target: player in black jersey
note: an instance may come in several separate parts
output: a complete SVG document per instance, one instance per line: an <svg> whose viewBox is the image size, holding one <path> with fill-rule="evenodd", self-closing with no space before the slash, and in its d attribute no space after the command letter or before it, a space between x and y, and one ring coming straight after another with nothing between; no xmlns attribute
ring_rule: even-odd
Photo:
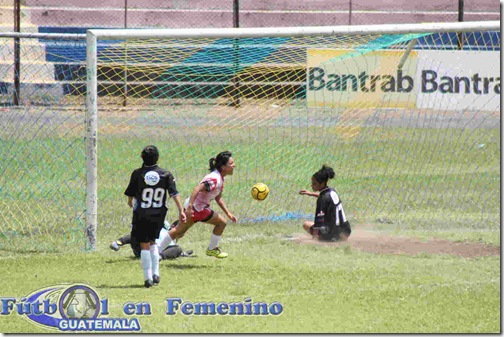
<svg viewBox="0 0 504 337"><path fill-rule="evenodd" d="M301 190L299 194L317 197L317 203L314 222L306 221L302 224L304 229L315 238L321 241L338 241L347 239L351 232L350 223L347 221L340 198L334 189L327 186L328 180L334 178L335 174L332 168L325 165L312 176L311 186L314 192L310 192L306 190Z"/></svg>
<svg viewBox="0 0 504 337"><path fill-rule="evenodd" d="M176 188L175 180L172 174L166 170L160 168L157 164L159 157L158 149L154 145L149 145L142 150L141 155L143 162L142 167L133 171L131 175L130 181L125 193L128 198L128 206L133 208L133 215L131 235L140 243L141 250L140 254L141 262L144 273L144 286L149 287L160 282L159 271L159 256L158 245L154 242L159 236L160 232L164 225L165 218L167 211L166 201L168 192L169 196L175 201L180 215L180 221L185 222L186 218L178 192Z"/></svg>

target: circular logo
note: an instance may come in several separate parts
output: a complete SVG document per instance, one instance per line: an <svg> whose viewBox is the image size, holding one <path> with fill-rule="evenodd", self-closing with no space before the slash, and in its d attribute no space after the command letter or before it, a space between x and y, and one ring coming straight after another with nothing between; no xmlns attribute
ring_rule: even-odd
<svg viewBox="0 0 504 337"><path fill-rule="evenodd" d="M93 289L83 285L78 285L67 288L60 297L58 307L62 318L67 319L93 319L98 317L100 306L99 297Z"/></svg>
<svg viewBox="0 0 504 337"><path fill-rule="evenodd" d="M160 180L160 177L158 173L154 171L150 171L145 174L144 179L145 183L150 186L154 186L157 185Z"/></svg>

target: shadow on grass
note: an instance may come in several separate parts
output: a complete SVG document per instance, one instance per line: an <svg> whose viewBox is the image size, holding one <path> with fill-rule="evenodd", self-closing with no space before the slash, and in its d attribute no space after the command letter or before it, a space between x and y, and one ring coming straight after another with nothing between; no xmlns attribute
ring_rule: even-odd
<svg viewBox="0 0 504 337"><path fill-rule="evenodd" d="M105 263L109 264L122 263L134 261L139 261L139 258L133 257L135 256L131 256L127 258L113 259L106 260Z"/></svg>
<svg viewBox="0 0 504 337"><path fill-rule="evenodd" d="M210 268L206 265L201 265L183 264L163 264L159 267L174 269L178 269L182 270L189 269L195 269Z"/></svg>
<svg viewBox="0 0 504 337"><path fill-rule="evenodd" d="M124 263L128 263L132 261L140 261L140 258L134 257L135 256L131 256L126 258L110 259L106 260L105 263L110 264ZM161 260L160 261L161 266L162 265L166 263L170 263L170 261L173 261L177 259L163 259ZM184 259L189 258L195 258L198 256L194 255L190 255L192 256L184 257ZM180 269L184 269L182 266Z"/></svg>

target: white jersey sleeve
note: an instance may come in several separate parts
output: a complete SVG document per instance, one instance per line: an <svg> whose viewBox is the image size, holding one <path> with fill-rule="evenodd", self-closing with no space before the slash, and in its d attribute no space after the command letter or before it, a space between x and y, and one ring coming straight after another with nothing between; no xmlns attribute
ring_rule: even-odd
<svg viewBox="0 0 504 337"><path fill-rule="evenodd" d="M194 205L194 209L199 212L205 208L210 206L210 202L216 198L222 191L224 187L224 180L220 173L216 169L203 178L200 183L205 185L205 190L199 192L195 200Z"/></svg>

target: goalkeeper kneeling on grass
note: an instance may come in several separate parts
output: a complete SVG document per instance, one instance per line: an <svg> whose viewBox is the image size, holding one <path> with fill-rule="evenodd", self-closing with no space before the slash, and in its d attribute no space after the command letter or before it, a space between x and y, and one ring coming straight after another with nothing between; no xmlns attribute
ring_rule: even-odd
<svg viewBox="0 0 504 337"><path fill-rule="evenodd" d="M298 194L318 197L315 215L315 222L307 221L303 222L303 228L311 235L320 241L342 241L347 239L351 233L350 223L347 221L340 198L334 189L327 186L327 182L335 176L334 170L330 167L323 165L323 167L312 176L311 182L311 186L314 192L310 192L306 190L301 190Z"/></svg>
<svg viewBox="0 0 504 337"><path fill-rule="evenodd" d="M160 248L160 255L159 253L161 259L174 259L180 257L188 257L192 255L194 251L190 250L184 252L181 247L177 243L174 239L162 252ZM110 244L110 248L115 251L118 251L121 247L125 245L130 244L135 257L139 258L141 250L140 243L130 234L129 234L115 240ZM165 225L163 229L161 229L159 237L155 242L159 245L160 240L164 237L170 228L171 227L175 227L178 223L178 219L170 225L166 220Z"/></svg>

